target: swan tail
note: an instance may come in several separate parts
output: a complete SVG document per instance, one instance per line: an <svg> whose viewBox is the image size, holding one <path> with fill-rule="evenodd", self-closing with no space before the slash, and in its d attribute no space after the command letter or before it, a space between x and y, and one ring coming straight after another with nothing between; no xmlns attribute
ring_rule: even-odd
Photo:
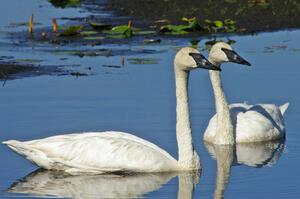
<svg viewBox="0 0 300 199"><path fill-rule="evenodd" d="M52 163L52 162L43 152L36 149L28 145L27 143L15 140L8 140L1 143L5 144L11 149L17 153L21 155L26 157L26 159L27 159L33 163L37 164L37 165L46 169L49 169Z"/></svg>
<svg viewBox="0 0 300 199"><path fill-rule="evenodd" d="M9 140L7 141L3 141L2 144L4 144L8 146L9 148L18 153L21 155L26 155L24 154L26 150L27 150L25 146L22 142L15 140Z"/></svg>
<svg viewBox="0 0 300 199"><path fill-rule="evenodd" d="M288 108L290 104L289 102L286 103L280 106L279 107L281 114L284 115L284 114Z"/></svg>

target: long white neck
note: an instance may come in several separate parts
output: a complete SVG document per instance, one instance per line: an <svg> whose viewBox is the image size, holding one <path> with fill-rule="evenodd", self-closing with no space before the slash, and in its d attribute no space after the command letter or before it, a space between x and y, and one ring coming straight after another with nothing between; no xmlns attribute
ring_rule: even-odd
<svg viewBox="0 0 300 199"><path fill-rule="evenodd" d="M224 94L221 82L220 73L219 71L214 71L210 70L209 73L212 85L215 98L215 102L217 115L217 131L214 139L214 143L217 144L234 144L234 133L232 121L230 115L229 107L226 98L225 94ZM211 63L216 65L220 65L221 64L215 63L212 59L211 61L210 56L208 59Z"/></svg>
<svg viewBox="0 0 300 199"><path fill-rule="evenodd" d="M178 145L178 150L179 150L178 154L179 158L178 162L182 167L190 169L200 169L200 161L198 156L194 150L192 140L192 135L191 131L190 122L188 102L188 92L187 90L188 86L188 82L189 72L179 69L175 65L174 70L175 70L176 92L176 113L177 117L176 126L176 134Z"/></svg>

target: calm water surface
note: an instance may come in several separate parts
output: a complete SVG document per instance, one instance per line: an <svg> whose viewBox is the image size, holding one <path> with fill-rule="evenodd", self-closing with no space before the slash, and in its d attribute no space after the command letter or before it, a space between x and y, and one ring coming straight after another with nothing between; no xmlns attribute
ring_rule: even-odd
<svg viewBox="0 0 300 199"><path fill-rule="evenodd" d="M215 111L212 93L207 71L203 70L193 71L190 77L190 105L193 135L195 146L201 157L202 169L201 175L193 174L178 174L121 176L83 176L71 177L48 172L38 172L31 174L38 168L0 144L0 198L57 197L94 198L105 197L134 198L138 197L153 198L211 198L221 198L224 193L224 198L300 198L300 161L299 157L300 149L300 95L299 91L300 79L300 30L261 34L252 36L233 36L229 38L238 42L232 47L252 64L252 68L229 63L223 66L222 76L225 90L229 102L270 103L281 104L288 101L291 105L286 113L286 121L287 137L284 143L277 142L258 145L240 146L233 148L220 148L203 144L202 136L209 120ZM175 136L175 91L172 62L176 49L189 44L187 39L161 45L142 46L138 45L114 45L104 46L113 49L126 49L139 52L148 48L152 53L126 55L124 68L107 68L101 66L107 64L119 64L122 56L82 58L69 56L65 64L79 64L82 71L91 66L90 75L82 77L60 76L45 76L25 78L9 81L0 90L0 141L11 139L27 140L74 132L115 130L129 132L148 140L164 148L172 155L177 157L177 146ZM26 47L19 49L2 47L0 51L2 55L31 58L38 57L48 64L60 62L61 56L37 50L25 51ZM53 13L62 11L53 8L46 1L31 1L34 3L27 9L35 9L41 5L44 13L42 21L47 21ZM154 58L158 64L133 64L129 58ZM1 16L14 16L17 22L23 21L15 14L1 11ZM6 29L8 18L0 18L1 31ZM80 11L70 9L61 13L68 15L80 14ZM26 180L13 185L12 184L26 176ZM1 42L9 44L2 34ZM14 0L10 2L18 3L23 1ZM26 15L30 15L34 11L29 11ZM29 190L30 194L21 194ZM204 45L205 39L199 45ZM196 184L194 191L192 184ZM11 186L11 192L7 191Z"/></svg>

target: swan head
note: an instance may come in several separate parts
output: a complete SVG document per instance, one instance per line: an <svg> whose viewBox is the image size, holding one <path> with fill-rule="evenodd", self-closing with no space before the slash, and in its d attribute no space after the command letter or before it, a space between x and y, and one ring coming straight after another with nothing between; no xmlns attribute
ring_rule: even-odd
<svg viewBox="0 0 300 199"><path fill-rule="evenodd" d="M193 48L189 47L185 47L181 49L177 52L177 53L174 60L174 66L178 69L185 71L188 71L199 68L202 68L210 70L217 70L221 71L221 69L208 61L199 51Z"/></svg>
<svg viewBox="0 0 300 199"><path fill-rule="evenodd" d="M231 62L240 64L245 65L251 66L251 64L240 56L240 55L235 52L229 44L223 42L219 42L215 44L214 44L211 49L209 55L209 59L214 63L218 65L220 65L225 62Z"/></svg>

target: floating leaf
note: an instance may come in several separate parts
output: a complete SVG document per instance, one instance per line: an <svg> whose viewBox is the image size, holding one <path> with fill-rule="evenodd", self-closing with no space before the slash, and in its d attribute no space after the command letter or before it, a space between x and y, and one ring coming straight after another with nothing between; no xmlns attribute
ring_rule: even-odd
<svg viewBox="0 0 300 199"><path fill-rule="evenodd" d="M216 33L223 32L221 33L225 32L228 33L237 31L236 30L236 22L234 20L228 19L227 19L223 21L219 20L213 21L207 19L204 21L206 25L205 24L204 29L208 32L218 32Z"/></svg>
<svg viewBox="0 0 300 199"><path fill-rule="evenodd" d="M110 31L106 31L106 33L111 34L115 34L114 36L110 36L108 37L115 38L127 38L132 37L133 33L132 27L128 25L119 25L121 26L116 26L111 29Z"/></svg>
<svg viewBox="0 0 300 199"><path fill-rule="evenodd" d="M224 26L222 21L218 20L214 21L214 23L215 27L220 28Z"/></svg>
<svg viewBox="0 0 300 199"><path fill-rule="evenodd" d="M62 33L60 33L60 36L73 36L79 34L79 31L84 27L82 26L71 26L69 27L65 29L64 29Z"/></svg>
<svg viewBox="0 0 300 199"><path fill-rule="evenodd" d="M160 30L161 33L165 33L177 35L178 34L186 34L190 32L197 31L203 30L202 29L202 28L199 24L198 20L194 17L195 18L185 18L185 17L181 19L189 24L183 25L166 25L161 27Z"/></svg>
<svg viewBox="0 0 300 199"><path fill-rule="evenodd" d="M107 30L112 28L112 25L108 24L106 24L95 22L91 22L89 23L92 28L98 30Z"/></svg>
<svg viewBox="0 0 300 199"><path fill-rule="evenodd" d="M98 32L94 31L84 31L80 32L80 34L81 35L85 36L98 34Z"/></svg>
<svg viewBox="0 0 300 199"><path fill-rule="evenodd" d="M224 23L227 25L234 25L237 23L233 20L231 19L228 19L224 20Z"/></svg>

